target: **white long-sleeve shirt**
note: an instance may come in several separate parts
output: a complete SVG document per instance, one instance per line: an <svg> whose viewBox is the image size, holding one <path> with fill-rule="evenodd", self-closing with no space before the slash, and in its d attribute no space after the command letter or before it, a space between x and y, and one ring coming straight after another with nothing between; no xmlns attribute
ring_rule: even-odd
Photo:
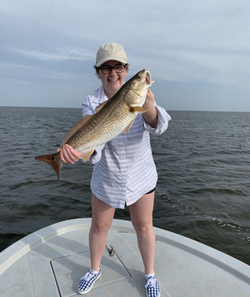
<svg viewBox="0 0 250 297"><path fill-rule="evenodd" d="M102 146L96 148L96 154L90 157L89 161L94 165L91 181L91 190L96 197L113 207L118 208L124 208L125 204L130 205L134 203L145 194L156 187L158 176L152 154L149 133L156 135L162 134L168 128L168 122L171 118L165 110L155 103L158 113L158 123L156 128L153 128L143 119L142 114L138 114L128 134L122 133ZM82 105L82 116L90 115L95 113L95 108L108 99L104 92L103 85L91 95L87 96Z"/></svg>

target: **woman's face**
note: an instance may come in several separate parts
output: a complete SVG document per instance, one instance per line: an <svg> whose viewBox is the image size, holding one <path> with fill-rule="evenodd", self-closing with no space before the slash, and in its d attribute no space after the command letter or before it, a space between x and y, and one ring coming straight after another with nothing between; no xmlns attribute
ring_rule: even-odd
<svg viewBox="0 0 250 297"><path fill-rule="evenodd" d="M99 68L98 72L97 70L98 78L101 79L105 92L108 98L111 98L120 88L124 83L126 78L128 67L128 65L124 70L123 72L119 73L118 73L113 69L107 74L103 74L101 70ZM123 65L123 63L114 60L110 60L102 64L100 67L107 66L107 65L113 67L116 65L121 64Z"/></svg>

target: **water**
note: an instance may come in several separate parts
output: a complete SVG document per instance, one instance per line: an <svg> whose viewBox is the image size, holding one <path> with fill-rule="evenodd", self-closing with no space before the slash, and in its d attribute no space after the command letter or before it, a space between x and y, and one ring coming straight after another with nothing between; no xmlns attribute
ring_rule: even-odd
<svg viewBox="0 0 250 297"><path fill-rule="evenodd" d="M249 216L250 202L250 140L249 136L250 128L250 113L245 113L169 111L172 118L168 130L161 137L151 137L154 157L157 166L159 177L156 193L154 216L154 225L161 228L189 237L224 252L250 265L250 220ZM83 217L91 217L90 190L90 182L92 166L80 161L76 165L64 166L62 170L61 180L58 184L54 171L47 165L37 161L33 158L38 155L55 152L59 145L62 138L71 126L81 118L81 109L0 107L0 125L1 129L0 156L0 210L0 251L17 240L41 228L60 221ZM115 218L129 220L129 210L116 210Z"/></svg>

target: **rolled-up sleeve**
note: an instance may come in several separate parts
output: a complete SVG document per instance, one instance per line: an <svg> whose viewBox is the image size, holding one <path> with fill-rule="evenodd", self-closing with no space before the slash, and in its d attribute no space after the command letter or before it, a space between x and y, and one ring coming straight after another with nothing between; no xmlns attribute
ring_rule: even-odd
<svg viewBox="0 0 250 297"><path fill-rule="evenodd" d="M98 162L99 161L100 161L102 155L102 151L105 146L105 144L102 145L97 147L94 152L90 157L88 161L89 162L92 164L94 164Z"/></svg>
<svg viewBox="0 0 250 297"><path fill-rule="evenodd" d="M150 133L155 135L159 135L166 131L168 127L168 123L171 119L170 115L166 112L166 110L156 104L155 103L156 110L157 108L158 116L158 122L156 127L155 128L151 127L144 119L144 126L146 130Z"/></svg>

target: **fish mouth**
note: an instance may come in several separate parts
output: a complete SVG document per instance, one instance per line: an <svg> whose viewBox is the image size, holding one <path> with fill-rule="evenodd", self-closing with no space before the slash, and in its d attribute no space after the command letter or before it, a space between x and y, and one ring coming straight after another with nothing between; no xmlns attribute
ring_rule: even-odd
<svg viewBox="0 0 250 297"><path fill-rule="evenodd" d="M154 83L154 81L151 77L150 71L147 70L146 75L146 84L150 86Z"/></svg>

